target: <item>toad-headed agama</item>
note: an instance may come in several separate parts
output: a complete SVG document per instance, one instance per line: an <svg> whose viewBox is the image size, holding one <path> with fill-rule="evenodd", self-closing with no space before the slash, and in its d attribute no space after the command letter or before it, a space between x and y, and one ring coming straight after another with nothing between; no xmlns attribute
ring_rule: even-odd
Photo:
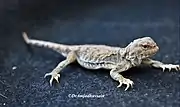
<svg viewBox="0 0 180 107"><path fill-rule="evenodd" d="M50 73L46 73L44 77L51 76L50 83L51 86L54 79L58 82L59 82L60 74L59 74L62 70L64 68L68 65L76 61L83 67L89 69L109 69L110 71L109 73L112 79L119 82L119 85L116 87L121 87L124 83L126 86L125 90L127 90L130 86L132 87L134 83L133 82L133 81L127 78L123 77L120 73L126 71L131 68L143 65L146 65L157 68L161 68L164 72L165 69L169 69L169 71L173 69L179 71L180 69L180 65L170 64L165 64L159 61L154 60L149 58L156 54L159 49L159 48L155 42L151 37L146 37L138 38L133 41L130 43L125 47L116 47L104 45L87 44L81 45L71 45L55 43L50 42L46 41L31 39L30 40L25 32L22 33L24 39L27 44L33 45L41 47L49 48L59 53L65 57L66 57L66 59L59 63Z"/></svg>

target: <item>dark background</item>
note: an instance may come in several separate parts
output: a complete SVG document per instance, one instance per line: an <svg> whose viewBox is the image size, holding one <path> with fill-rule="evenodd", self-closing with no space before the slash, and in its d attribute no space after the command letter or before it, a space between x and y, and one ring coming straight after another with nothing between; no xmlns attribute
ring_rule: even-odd
<svg viewBox="0 0 180 107"><path fill-rule="evenodd" d="M85 44L89 43L98 44L105 44L124 47L135 38L146 36L150 36L156 41L160 48L160 51L153 57L165 63L180 64L179 25L179 0L112 0L106 1L98 0L50 0L1 0L0 3L0 106L3 107L29 107L27 106L34 107L40 106L45 107L55 107L60 106L64 107L85 106L89 107L93 106L134 107L134 106L141 107L147 106L152 107L180 107L180 72L163 72L159 69L143 68L135 68L123 73L124 76L134 81L134 87L125 92L124 87L120 88L116 88L119 82L116 82L111 79L107 70L98 70L94 71L85 69L81 67L76 63L65 68L61 73L60 85L55 83L50 87L49 83L49 78L43 78L45 73L49 72L61 61L66 59L59 54L48 49L33 47L28 47L24 42L22 38L21 32L26 31L31 38L69 44ZM105 98L69 98L67 94L82 94L105 95ZM15 69L11 69L14 67L18 67Z"/></svg>

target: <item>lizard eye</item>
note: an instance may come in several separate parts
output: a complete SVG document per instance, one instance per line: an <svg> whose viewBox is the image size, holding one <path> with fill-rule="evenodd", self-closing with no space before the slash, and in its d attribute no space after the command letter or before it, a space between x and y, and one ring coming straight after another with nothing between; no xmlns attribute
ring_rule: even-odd
<svg viewBox="0 0 180 107"><path fill-rule="evenodd" d="M143 48L148 48L150 46L148 45L142 45Z"/></svg>

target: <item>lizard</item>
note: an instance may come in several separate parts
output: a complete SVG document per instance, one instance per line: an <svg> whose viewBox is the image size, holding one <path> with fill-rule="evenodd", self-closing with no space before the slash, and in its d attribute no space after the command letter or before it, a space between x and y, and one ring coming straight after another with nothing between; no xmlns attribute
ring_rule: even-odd
<svg viewBox="0 0 180 107"><path fill-rule="evenodd" d="M50 72L45 74L44 77L51 76L51 77L49 82L52 87L52 83L54 79L58 84L59 82L60 76L60 72L67 66L72 63L76 61L77 62L83 67L87 69L94 69L92 70L101 69L106 69L110 71L109 74L111 78L115 81L119 82L118 88L122 86L123 84L126 85L125 91L129 89L129 87L133 87L134 83L131 79L127 78L124 77L121 73L126 71L133 67L137 67L142 65L146 65L152 67L162 69L163 71L166 69L179 71L180 69L180 65L174 64L166 64L161 62L157 60L151 59L152 56L156 54L159 50L159 48L155 41L150 37L147 36L135 39L126 46L124 47L112 46L96 44L84 44L80 45L61 44L53 42L46 41L34 39L30 39L27 34L26 32L22 32L22 35L24 40L27 44L51 49L59 53L66 58L62 61Z"/></svg>

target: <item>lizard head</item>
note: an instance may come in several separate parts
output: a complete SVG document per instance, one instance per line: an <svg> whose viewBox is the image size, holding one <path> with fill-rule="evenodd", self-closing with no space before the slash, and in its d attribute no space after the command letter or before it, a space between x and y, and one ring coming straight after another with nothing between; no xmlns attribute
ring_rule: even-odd
<svg viewBox="0 0 180 107"><path fill-rule="evenodd" d="M131 57L135 57L139 59L143 59L153 56L159 49L159 48L155 42L151 37L144 37L136 39L132 42L125 48L127 48L127 52L129 55L127 56Z"/></svg>

